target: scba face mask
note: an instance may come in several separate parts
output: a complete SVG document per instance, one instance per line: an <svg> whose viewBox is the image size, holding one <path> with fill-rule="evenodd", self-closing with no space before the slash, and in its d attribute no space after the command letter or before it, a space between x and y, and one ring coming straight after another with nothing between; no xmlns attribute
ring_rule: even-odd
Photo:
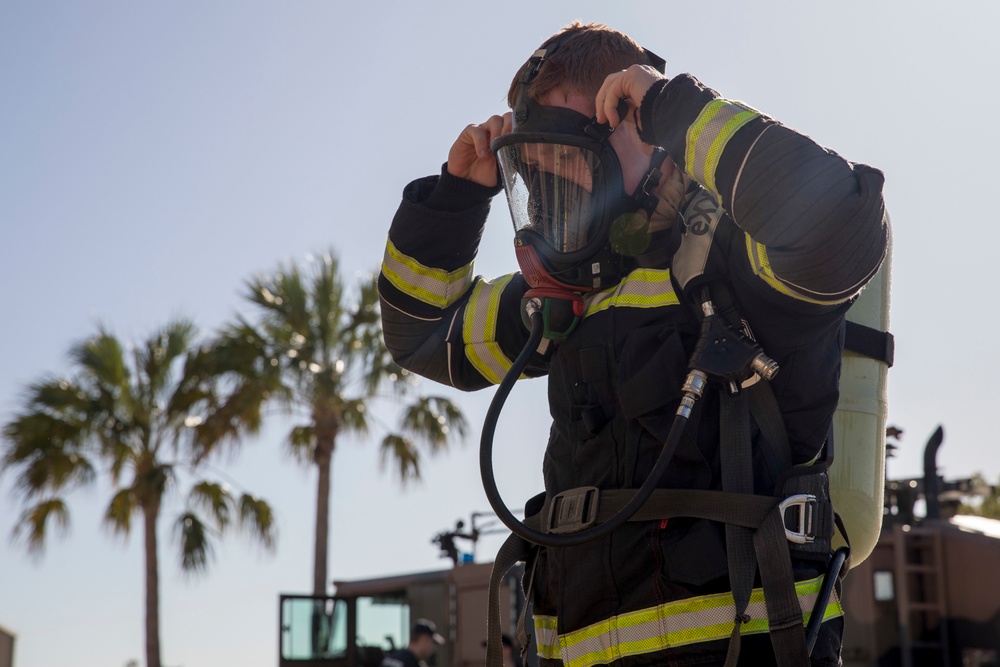
<svg viewBox="0 0 1000 667"><path fill-rule="evenodd" d="M621 164L610 143L611 127L570 109L539 104L530 98L529 89L546 56L558 48L558 41L534 53L522 77L514 112L512 132L496 139L491 146L498 160L515 230L515 247L521 272L531 287L589 292L617 284L624 276L626 256L640 254L648 243L648 213L656 206L649 193L656 184L665 153L656 151L649 171L634 196L625 192ZM650 53L650 59L662 68L662 61Z"/></svg>
<svg viewBox="0 0 1000 667"><path fill-rule="evenodd" d="M496 140L493 145L499 164L515 231L515 247L522 271L531 286L558 285L581 291L597 290L620 280L622 258L609 247L611 221L636 209L625 196L619 162L606 137L608 130L570 109L533 105L529 117L544 116L559 123L559 127L576 126L579 132L554 131L542 132L525 131L523 126Z"/></svg>

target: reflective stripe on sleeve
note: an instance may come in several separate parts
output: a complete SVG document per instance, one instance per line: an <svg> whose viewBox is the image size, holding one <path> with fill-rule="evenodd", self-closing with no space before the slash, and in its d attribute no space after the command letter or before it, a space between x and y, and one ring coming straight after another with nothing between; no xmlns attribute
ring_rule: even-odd
<svg viewBox="0 0 1000 667"><path fill-rule="evenodd" d="M563 635L557 634L558 619L551 616L535 616L535 624L539 658L562 659L565 667L589 667L600 664L606 664L627 656L646 654L689 644L727 639L733 631L736 610L731 592L672 602L616 616L605 621ZM746 614L752 619L741 627L741 635L767 633L769 628L763 590L759 588L752 591ZM808 622L823 580L822 576L795 584L805 624ZM824 615L824 622L843 615L843 608L835 590Z"/></svg>
<svg viewBox="0 0 1000 667"><path fill-rule="evenodd" d="M626 278L613 288L585 296L586 309L584 318L612 307L655 308L679 304L679 299L675 293L668 269L635 269Z"/></svg>
<svg viewBox="0 0 1000 667"><path fill-rule="evenodd" d="M804 302L822 305L834 305L847 301L853 294L832 294L827 295L802 289L776 276L771 267L765 246L752 240L749 235L745 235L746 245L751 267L754 273L769 285L781 293Z"/></svg>
<svg viewBox="0 0 1000 667"><path fill-rule="evenodd" d="M686 140L685 162L688 172L711 192L718 201L722 200L717 188L715 176L719 161L726 145L736 132L747 123L759 116L756 112L733 102L719 99L711 102L704 107L695 121L688 130Z"/></svg>
<svg viewBox="0 0 1000 667"><path fill-rule="evenodd" d="M499 384L513 362L504 354L496 340L496 326L501 294L514 275L509 274L492 281L478 281L466 306L463 323L463 340L465 344L465 354L470 363L489 381L494 384Z"/></svg>
<svg viewBox="0 0 1000 667"><path fill-rule="evenodd" d="M403 293L424 303L440 308L445 308L455 302L466 290L472 281L472 263L451 272L426 266L399 251L390 240L387 243L382 265L382 272L391 284Z"/></svg>

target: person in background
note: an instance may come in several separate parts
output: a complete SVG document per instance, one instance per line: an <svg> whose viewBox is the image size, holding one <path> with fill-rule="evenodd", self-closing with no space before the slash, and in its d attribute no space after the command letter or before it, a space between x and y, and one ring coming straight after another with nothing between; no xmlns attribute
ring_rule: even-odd
<svg viewBox="0 0 1000 667"><path fill-rule="evenodd" d="M412 628L408 645L406 648L393 651L382 660L381 667L425 667L427 661L434 655L438 646L445 643L444 637L438 632L434 623L426 619L417 619Z"/></svg>

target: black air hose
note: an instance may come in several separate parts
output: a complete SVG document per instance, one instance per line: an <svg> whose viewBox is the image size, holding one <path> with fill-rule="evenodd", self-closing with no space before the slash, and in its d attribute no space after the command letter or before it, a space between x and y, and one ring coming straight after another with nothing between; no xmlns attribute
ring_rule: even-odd
<svg viewBox="0 0 1000 667"><path fill-rule="evenodd" d="M515 534L532 543L548 547L565 547L579 545L604 536L621 526L639 510L657 487L678 445L687 422L687 416L678 414L675 418L663 447L651 471L642 485L624 507L606 521L580 532L565 534L551 534L531 529L516 518L505 505L496 485L492 462L493 441L500 412L508 395L541 341L544 326L540 301L533 305L529 302L528 308L531 330L528 340L499 385L485 417L480 447L480 464L482 480L487 497L498 518Z"/></svg>

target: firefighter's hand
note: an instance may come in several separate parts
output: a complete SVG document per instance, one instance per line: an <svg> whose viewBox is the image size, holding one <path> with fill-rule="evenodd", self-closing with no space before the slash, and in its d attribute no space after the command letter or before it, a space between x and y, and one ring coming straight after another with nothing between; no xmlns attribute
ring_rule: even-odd
<svg viewBox="0 0 1000 667"><path fill-rule="evenodd" d="M649 88L657 81L665 77L651 66L635 64L624 70L610 74L605 80L596 97L596 115L598 122L608 122L612 127L616 127L624 120L635 122L636 113L631 110L637 110ZM619 117L618 107L621 100L625 100L628 104L630 113L626 114L628 118Z"/></svg>
<svg viewBox="0 0 1000 667"><path fill-rule="evenodd" d="M473 181L487 187L495 187L497 183L497 163L490 147L493 140L511 131L512 114L508 112L501 116L496 114L482 124L472 124L466 127L451 148L448 157L447 170L451 175Z"/></svg>

